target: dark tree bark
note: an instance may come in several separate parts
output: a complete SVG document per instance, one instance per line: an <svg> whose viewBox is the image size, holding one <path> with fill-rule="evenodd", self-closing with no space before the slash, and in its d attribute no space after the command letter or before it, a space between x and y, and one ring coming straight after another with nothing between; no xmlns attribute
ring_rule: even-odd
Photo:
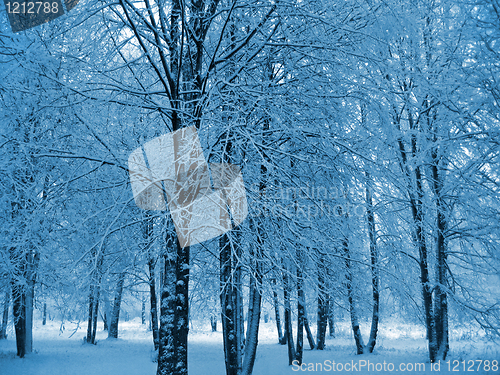
<svg viewBox="0 0 500 375"><path fill-rule="evenodd" d="M154 348L157 352L159 345L159 337L158 314L156 287L156 259L152 248L153 238L153 219L150 213L146 211L143 223L143 237L146 248L148 252L148 279L150 303L150 327L152 331ZM143 315L145 320L145 302L143 299Z"/></svg>
<svg viewBox="0 0 500 375"><path fill-rule="evenodd" d="M275 278L272 279L273 289L273 302L274 306L275 318L277 328L278 336L278 340L279 344L283 345L286 344L286 339L282 332L281 322L281 318L279 308L279 303L277 289L277 283Z"/></svg>
<svg viewBox="0 0 500 375"><path fill-rule="evenodd" d="M6 334L8 322L8 316L10 301L11 297L10 296L10 289L5 292L3 308L2 324L0 328L0 340L2 339L6 339L7 337L7 332Z"/></svg>
<svg viewBox="0 0 500 375"><path fill-rule="evenodd" d="M141 307L141 324L144 325L146 324L146 304L144 296L142 296Z"/></svg>
<svg viewBox="0 0 500 375"><path fill-rule="evenodd" d="M325 276L326 269L325 269L323 256L320 255L318 270L318 286L317 309L317 349L322 351L325 347L327 325L328 321L328 297L326 293Z"/></svg>
<svg viewBox="0 0 500 375"><path fill-rule="evenodd" d="M108 338L118 338L118 331L119 319L124 283L126 274L124 271L120 273L118 280L114 298L112 314L108 334Z"/></svg>
<svg viewBox="0 0 500 375"><path fill-rule="evenodd" d="M47 305L45 301L43 304L43 310L42 325L46 325L47 311Z"/></svg>
<svg viewBox="0 0 500 375"><path fill-rule="evenodd" d="M412 233L414 242L419 253L420 279L426 327L426 335L428 342L429 355L431 362L435 362L437 347L435 331L432 295L432 289L429 276L429 266L428 251L425 236L424 214L423 207L423 199L424 195L422 169L420 165L410 166L408 161L409 157L415 161L419 156L417 141L417 131L415 121L412 114L408 114L408 122L411 132L409 150L406 149L402 136L399 137L397 141L400 157L400 161L399 166L407 180L407 191L409 198L413 224ZM401 118L396 107L393 105L393 122L396 128L401 132Z"/></svg>
<svg viewBox="0 0 500 375"><path fill-rule="evenodd" d="M177 248L173 246L177 241L175 234L170 232L167 235L166 249L163 257L164 263L162 278L160 309L159 346L157 375L169 375L176 374L175 369L175 350L174 346L175 326L175 297L176 269L175 260ZM174 223L170 222L170 228L172 229Z"/></svg>
<svg viewBox="0 0 500 375"><path fill-rule="evenodd" d="M289 277L287 273L289 271L285 268L283 277L284 291L284 308L285 330L285 336L287 344L289 365L292 365L293 361L294 361L296 356L295 352L295 348L293 336L292 321L291 311L290 294Z"/></svg>
<svg viewBox="0 0 500 375"><path fill-rule="evenodd" d="M445 360L447 356L449 349L448 315L447 294L447 259L445 237L445 233L447 230L447 224L445 212L446 208L442 195L442 177L439 170L439 161L437 155L437 150L433 150L432 155L433 160L432 169L433 182L432 186L436 199L437 223L436 270L436 277L437 283L435 291L434 312L435 340L436 348L436 352L434 360Z"/></svg>
<svg viewBox="0 0 500 375"><path fill-rule="evenodd" d="M255 270L251 276L250 274L250 295L248 313L247 331L245 345L245 349L242 370L242 375L250 375L252 374L255 361L258 342L258 337L261 312L261 304L262 298L259 288L262 283L262 275L261 264L262 258L260 252L262 245L261 237L259 234L257 253L258 251L255 262Z"/></svg>
<svg viewBox="0 0 500 375"><path fill-rule="evenodd" d="M372 353L376 343L378 329L379 315L379 280L378 257L378 252L376 240L375 221L373 207L373 198L370 190L367 186L366 191L367 214L370 248L371 271L372 289L372 301L373 305L372 310L372 318L370 334L366 349L370 353ZM366 173L367 180L369 180L369 174Z"/></svg>
<svg viewBox="0 0 500 375"><path fill-rule="evenodd" d="M335 308L334 303L331 296L328 296L328 310L327 314L328 318L329 336L331 337L335 337Z"/></svg>
<svg viewBox="0 0 500 375"><path fill-rule="evenodd" d="M189 297L188 293L189 277L189 267L190 247L181 248L177 240L176 274L176 282L175 286L176 298L174 322L175 326L175 341L176 375L188 375L188 344L189 322Z"/></svg>
<svg viewBox="0 0 500 375"><path fill-rule="evenodd" d="M25 357L26 351L26 307L25 292L23 287L15 284L12 285L13 314L16 337L17 356L21 358Z"/></svg>
<svg viewBox="0 0 500 375"><path fill-rule="evenodd" d="M220 243L221 248L220 257L220 267L221 273L220 277L221 297L221 319L222 323L224 347L226 366L226 375L238 375L241 370L240 353L240 348L241 336L239 320L237 305L238 303L238 286L240 283L240 272L236 268L237 257L234 256L228 234L224 234L221 238Z"/></svg>
<svg viewBox="0 0 500 375"><path fill-rule="evenodd" d="M34 298L34 293L35 279L31 263L28 267L29 270L28 275L28 282L25 299L25 312L26 326L25 330L26 334L25 346L25 353L32 353L33 335L33 331L32 333L33 325L33 320Z"/></svg>
<svg viewBox="0 0 500 375"><path fill-rule="evenodd" d="M316 347L312 333L310 328L309 323L307 316L307 313L304 309L304 325L306 333L306 337L307 337L309 345L311 350L314 350Z"/></svg>
<svg viewBox="0 0 500 375"><path fill-rule="evenodd" d="M360 329L359 324L353 293L352 281L351 258L348 239L345 237L342 244L344 253L345 261L346 272L345 276L346 282L346 288L348 293L348 297L349 307L351 319L351 324L354 336L356 346L357 350L357 354L364 354L364 345Z"/></svg>
<svg viewBox="0 0 500 375"><path fill-rule="evenodd" d="M96 336L97 328L98 314L100 294L100 278L96 287L96 291L94 301L92 316L92 331L91 342L96 345Z"/></svg>
<svg viewBox="0 0 500 375"><path fill-rule="evenodd" d="M103 321L103 330L109 332L109 325L111 314L111 308L109 298L109 294L107 290L102 294L102 297L104 306L104 310L101 316Z"/></svg>
<svg viewBox="0 0 500 375"><path fill-rule="evenodd" d="M210 318L210 320L212 332L216 332L217 330L217 320L216 316L212 315Z"/></svg>
<svg viewBox="0 0 500 375"><path fill-rule="evenodd" d="M298 295L297 304L297 346L295 355L295 359L297 360L299 365L302 364L303 350L304 323L305 317L305 301L304 286L303 275L302 270L300 266L302 263L302 250L299 248L297 256L297 264L298 264L296 273L297 277L297 297Z"/></svg>
<svg viewBox="0 0 500 375"><path fill-rule="evenodd" d="M92 330L93 315L94 307L94 285L90 284L89 299L88 320L87 329L86 343L94 343L92 340L92 335L93 337Z"/></svg>
<svg viewBox="0 0 500 375"><path fill-rule="evenodd" d="M159 342L158 314L157 300L156 291L156 285L155 268L154 259L150 258L148 261L149 277L148 284L149 282L150 296L150 301L151 323L151 328L152 330L154 347L155 351L158 350Z"/></svg>

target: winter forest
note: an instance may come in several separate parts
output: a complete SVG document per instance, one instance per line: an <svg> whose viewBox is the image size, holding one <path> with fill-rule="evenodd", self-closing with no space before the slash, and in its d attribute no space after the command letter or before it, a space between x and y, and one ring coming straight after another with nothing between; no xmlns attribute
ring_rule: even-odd
<svg viewBox="0 0 500 375"><path fill-rule="evenodd" d="M9 24L10 3L4 0L0 16L0 375L37 374L278 375L298 372L455 374L500 374L500 0L67 0L64 15L18 33ZM147 145L163 136L188 129L198 136L208 190L217 192L217 166L232 164L241 177L247 210L238 222L231 210L232 229L190 246L181 242L173 206L143 208L134 192L131 153L153 164ZM147 191L167 200L167 182L159 181ZM212 211L203 209L192 219L203 227ZM158 155L153 163L169 163Z"/></svg>

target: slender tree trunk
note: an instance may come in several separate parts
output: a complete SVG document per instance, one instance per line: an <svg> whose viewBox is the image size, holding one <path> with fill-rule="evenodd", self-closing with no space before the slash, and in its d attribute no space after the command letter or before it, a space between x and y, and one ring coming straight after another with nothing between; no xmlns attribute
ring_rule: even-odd
<svg viewBox="0 0 500 375"><path fill-rule="evenodd" d="M142 296L142 298L141 305L142 303L141 312L141 324L144 325L146 324L146 304L144 296Z"/></svg>
<svg viewBox="0 0 500 375"><path fill-rule="evenodd" d="M97 329L98 313L100 294L100 280L101 282L100 278L96 287L93 310L92 317L92 331L91 342L96 345L96 333Z"/></svg>
<svg viewBox="0 0 500 375"><path fill-rule="evenodd" d="M293 361L294 361L296 356L295 352L295 348L293 336L292 321L291 311L290 294L290 289L288 271L285 267L283 278L284 290L284 308L285 330L285 336L287 344L288 352L289 365L292 365Z"/></svg>
<svg viewBox="0 0 500 375"><path fill-rule="evenodd" d="M334 316L335 311L335 307L331 296L328 296L327 307L328 307L327 314L328 318L329 334L330 337L335 337L335 314Z"/></svg>
<svg viewBox="0 0 500 375"><path fill-rule="evenodd" d="M246 337L244 357L242 368L242 375L250 375L252 374L255 361L258 342L258 337L261 312L261 294L258 288L262 282L262 277L261 264L262 258L260 254L262 243L258 240L258 250L257 248L258 255L255 264L255 272L250 277L250 296L248 312L247 332Z"/></svg>
<svg viewBox="0 0 500 375"><path fill-rule="evenodd" d="M328 298L325 291L326 287L325 282L325 273L324 258L320 256L318 271L318 286L317 309L317 349L322 351L325 347L327 325L328 321Z"/></svg>
<svg viewBox="0 0 500 375"><path fill-rule="evenodd" d="M25 345L25 353L31 353L33 349L33 320L34 298L36 278L36 274L38 266L39 256L38 252L36 251L29 250L27 254L26 265L26 276L27 286L25 290L25 320L26 326L25 330L26 334Z"/></svg>
<svg viewBox="0 0 500 375"><path fill-rule="evenodd" d="M295 359L297 360L299 365L302 364L303 350L304 323L305 317L305 303L304 286L302 270L300 267L302 259L300 248L297 255L298 264L296 273L297 275L297 312L298 316L297 321L297 346L295 355Z"/></svg>
<svg viewBox="0 0 500 375"><path fill-rule="evenodd" d="M43 304L43 312L42 325L46 325L47 311L47 305L45 301Z"/></svg>
<svg viewBox="0 0 500 375"><path fill-rule="evenodd" d="M212 332L216 332L217 330L217 317L213 315L210 318L210 320Z"/></svg>
<svg viewBox="0 0 500 375"><path fill-rule="evenodd" d="M108 331L109 333L109 326L111 315L111 305L109 299L109 290L106 289L102 295L104 306L103 321L104 331Z"/></svg>
<svg viewBox="0 0 500 375"><path fill-rule="evenodd" d="M364 345L358 319L357 314L356 308L354 300L352 284L352 276L350 255L349 242L347 238L345 238L342 245L344 251L346 271L346 286L348 294L348 299L351 319L351 323L355 341L357 350L357 354L364 354Z"/></svg>
<svg viewBox="0 0 500 375"><path fill-rule="evenodd" d="M7 337L7 332L6 334L8 322L8 316L10 301L10 290L6 290L4 298L3 311L2 324L0 328L0 340L2 339L6 339Z"/></svg>
<svg viewBox="0 0 500 375"><path fill-rule="evenodd" d="M151 322L151 326L153 337L154 348L157 352L159 344L158 313L156 290L156 286L155 267L154 261L151 257L148 262L149 276L150 302Z"/></svg>
<svg viewBox="0 0 500 375"><path fill-rule="evenodd" d="M93 343L92 340L92 324L93 320L94 302L94 286L95 285L91 284L89 289L89 299L88 320L87 331L86 342L89 343Z"/></svg>
<svg viewBox="0 0 500 375"><path fill-rule="evenodd" d="M432 153L434 161L432 166L433 182L433 188L436 199L437 222L436 271L436 278L437 282L435 296L434 320L435 324L436 348L436 356L435 360L445 360L447 356L449 349L448 314L447 297L446 285L447 287L447 259L445 237L445 233L447 229L447 225L445 213L446 208L442 198L442 182L438 167L438 163L436 151Z"/></svg>
<svg viewBox="0 0 500 375"><path fill-rule="evenodd" d="M308 340L309 345L311 350L314 350L316 347L312 333L310 328L309 323L307 316L307 312L305 310L304 313L304 325L306 332L306 336Z"/></svg>
<svg viewBox="0 0 500 375"><path fill-rule="evenodd" d="M413 132L411 138L411 150L407 152L401 136L398 140L398 145L401 158L400 168L408 181L408 185L407 189L410 200L410 204L413 222L413 239L418 250L419 254L420 275L426 327L426 335L428 342L429 355L431 362L435 362L437 346L434 325L433 307L432 296L432 289L429 277L428 252L425 236L423 205L423 200L424 194L422 184L422 174L421 167L418 165L411 169L408 165L408 152L413 159L418 158L418 154L415 123L411 114L408 118L410 128ZM393 122L400 131L399 116L396 109L394 109ZM414 186L411 182L414 181Z"/></svg>
<svg viewBox="0 0 500 375"><path fill-rule="evenodd" d="M113 305L112 313L108 335L109 338L118 338L118 331L119 319L123 289L125 278L126 273L124 271L120 273L117 284Z"/></svg>
<svg viewBox="0 0 500 375"><path fill-rule="evenodd" d="M285 337L282 332L281 322L281 318L279 308L279 303L277 289L277 283L275 278L272 279L273 289L273 302L275 314L275 319L277 328L278 336L278 342L282 345L286 344Z"/></svg>
<svg viewBox="0 0 500 375"><path fill-rule="evenodd" d="M372 290L372 300L373 305L372 310L372 318L370 334L366 349L370 353L372 353L376 343L378 329L379 315L379 281L378 258L378 252L376 240L375 221L373 209L373 198L370 190L367 186L366 190L367 212L368 229L369 233L371 268ZM367 179L369 180L369 176L366 172Z"/></svg>

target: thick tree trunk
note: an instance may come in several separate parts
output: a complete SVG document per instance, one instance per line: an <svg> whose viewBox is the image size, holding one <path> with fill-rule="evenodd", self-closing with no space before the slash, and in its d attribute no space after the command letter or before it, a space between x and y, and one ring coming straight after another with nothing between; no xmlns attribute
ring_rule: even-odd
<svg viewBox="0 0 500 375"><path fill-rule="evenodd" d="M1 339L5 339L7 338L7 334L8 316L10 301L10 292L8 289L5 293L4 300L3 309L2 324L0 328L0 341Z"/></svg>
<svg viewBox="0 0 500 375"><path fill-rule="evenodd" d="M221 249L220 256L220 262L221 312L221 319L222 323L224 347L226 367L226 375L239 375L240 365L239 361L240 355L240 338L241 334L239 333L240 325L238 321L238 311L237 307L238 301L238 288L239 280L237 280L239 273L235 271L234 261L230 241L227 233L221 237L220 244Z"/></svg>
<svg viewBox="0 0 500 375"><path fill-rule="evenodd" d="M119 319L124 283L126 274L125 272L121 272L118 279L114 300L112 314L108 334L108 338L118 338L118 331Z"/></svg>
<svg viewBox="0 0 500 375"><path fill-rule="evenodd" d="M13 312L14 324L15 328L16 338L17 355L21 358L25 357L26 351L26 300L24 288L21 286L13 284L12 288Z"/></svg>
<svg viewBox="0 0 500 375"><path fill-rule="evenodd" d="M26 331L25 348L25 353L32 353L33 335L32 331L33 327L33 318L34 296L34 280L28 283L28 287L26 293L25 301L26 305L25 307L26 321L26 326L25 333Z"/></svg>
<svg viewBox="0 0 500 375"><path fill-rule="evenodd" d="M176 241L175 234L171 233L167 239L166 248L164 258L164 262L161 291L160 310L159 343L158 362L157 375L171 375L175 374L175 366L176 362L175 357L174 339L175 333L175 298L176 268L175 264L176 248L174 245Z"/></svg>
<svg viewBox="0 0 500 375"><path fill-rule="evenodd" d="M177 240L176 277L175 289L176 293L175 318L174 322L176 331L175 340L175 347L176 369L175 375L188 375L188 344L189 322L189 297L188 293L189 279L189 263L190 249L189 247L181 248Z"/></svg>

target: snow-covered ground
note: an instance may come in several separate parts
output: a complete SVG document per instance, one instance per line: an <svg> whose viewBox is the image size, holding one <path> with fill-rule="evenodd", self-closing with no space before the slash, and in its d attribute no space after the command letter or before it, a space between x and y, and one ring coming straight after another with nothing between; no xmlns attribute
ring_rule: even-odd
<svg viewBox="0 0 500 375"><path fill-rule="evenodd" d="M286 346L277 345L277 334L273 321L261 325L259 344L254 375L272 375L306 373L365 374L391 374L404 372L418 374L500 374L500 370L491 366L493 360L500 361L500 345L488 341L484 336L464 328L452 330L451 352L449 357L450 363L441 363L440 371L436 368L432 369L428 361L423 329L417 326L398 323L382 323L375 353L357 357L348 323L339 323L337 327L337 338L327 340L327 351L304 351L303 371L296 366L288 366ZM76 324L66 322L61 333L60 322L47 322L46 327L36 321L34 332L34 352L23 359L16 358L14 334L9 326L9 339L0 341L0 375L138 375L155 374L156 368L150 331L136 319L128 322L120 322L119 340L106 340L107 333L99 329L97 345L82 344L85 333L84 322L78 329ZM207 321L206 325L194 325L190 330L189 375L225 375L222 346L222 336L220 332L211 333ZM490 371L486 371L480 360L490 360ZM307 339L304 346L308 348Z"/></svg>

